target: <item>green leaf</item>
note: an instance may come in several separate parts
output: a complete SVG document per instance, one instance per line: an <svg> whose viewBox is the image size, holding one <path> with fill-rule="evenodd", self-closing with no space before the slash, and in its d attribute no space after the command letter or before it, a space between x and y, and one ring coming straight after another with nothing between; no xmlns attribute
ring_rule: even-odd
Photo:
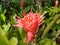
<svg viewBox="0 0 60 45"><path fill-rule="evenodd" d="M9 42L8 41L7 37L4 32L0 32L0 45L8 45Z"/></svg>
<svg viewBox="0 0 60 45"><path fill-rule="evenodd" d="M6 18L4 14L1 14L1 18L5 23Z"/></svg>
<svg viewBox="0 0 60 45"><path fill-rule="evenodd" d="M42 40L37 44L42 45L50 45L51 44L50 39L44 39Z"/></svg>
<svg viewBox="0 0 60 45"><path fill-rule="evenodd" d="M56 44L55 40L52 45L56 45Z"/></svg>
<svg viewBox="0 0 60 45"><path fill-rule="evenodd" d="M26 12L28 12L31 8L31 6L27 6L24 10Z"/></svg>
<svg viewBox="0 0 60 45"><path fill-rule="evenodd" d="M9 45L17 45L18 42L16 38L14 37L9 41Z"/></svg>
<svg viewBox="0 0 60 45"><path fill-rule="evenodd" d="M56 23L59 24L60 22L60 18L59 21L58 19Z"/></svg>
<svg viewBox="0 0 60 45"><path fill-rule="evenodd" d="M41 15L44 15L49 12L47 11L43 11L45 12Z"/></svg>
<svg viewBox="0 0 60 45"><path fill-rule="evenodd" d="M26 42L26 38L22 38L24 39L20 40L20 45L27 45Z"/></svg>
<svg viewBox="0 0 60 45"><path fill-rule="evenodd" d="M22 19L24 17L22 13L22 10L20 14L19 12L18 14Z"/></svg>
<svg viewBox="0 0 60 45"><path fill-rule="evenodd" d="M2 5L0 5L0 12L2 9Z"/></svg>
<svg viewBox="0 0 60 45"><path fill-rule="evenodd" d="M26 37L26 34L23 28L21 27L20 26L19 33L20 34L22 39Z"/></svg>
<svg viewBox="0 0 60 45"><path fill-rule="evenodd" d="M9 0L14 3L18 3L20 1L18 0Z"/></svg>
<svg viewBox="0 0 60 45"><path fill-rule="evenodd" d="M11 15L10 18L9 18L11 23L14 24L15 23L15 19L17 14L16 15L15 13ZM14 21L13 22L13 20L14 20Z"/></svg>
<svg viewBox="0 0 60 45"><path fill-rule="evenodd" d="M6 34L9 29L11 25L10 24L9 22L7 25L3 25L4 29L3 30Z"/></svg>
<svg viewBox="0 0 60 45"><path fill-rule="evenodd" d="M45 39L41 40L38 44L39 45L56 45L56 42L50 39Z"/></svg>

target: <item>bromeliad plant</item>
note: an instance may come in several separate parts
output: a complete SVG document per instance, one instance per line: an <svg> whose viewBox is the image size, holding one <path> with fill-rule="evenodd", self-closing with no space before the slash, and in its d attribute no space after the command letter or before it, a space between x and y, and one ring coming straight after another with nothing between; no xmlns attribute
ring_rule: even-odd
<svg viewBox="0 0 60 45"><path fill-rule="evenodd" d="M24 17L25 18L21 18L17 17L16 22L17 20L17 24L13 26L19 27L23 27L25 32L27 33L26 40L27 45L31 39L34 43L35 32L36 34L37 29L39 26L39 24L40 26L43 21L43 19L42 15L41 15L38 13L33 13L31 10L28 15L27 13Z"/></svg>
<svg viewBox="0 0 60 45"><path fill-rule="evenodd" d="M60 7L59 2L60 0L42 0L44 1L36 0L1 0L0 3L0 45L60 45L59 42L60 44L60 35L59 37L60 31L60 9L59 5Z"/></svg>

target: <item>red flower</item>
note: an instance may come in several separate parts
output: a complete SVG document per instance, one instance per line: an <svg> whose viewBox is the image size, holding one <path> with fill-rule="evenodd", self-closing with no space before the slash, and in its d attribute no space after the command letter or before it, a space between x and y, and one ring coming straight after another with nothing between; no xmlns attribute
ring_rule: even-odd
<svg viewBox="0 0 60 45"><path fill-rule="evenodd" d="M13 26L22 27L23 27L25 31L27 34L26 40L27 44L30 40L34 41L34 37L38 26L42 23L43 18L42 17L39 13L33 13L31 10L31 13L30 11L28 15L27 13L24 17L25 18L19 18L19 16L17 20L16 18L17 24Z"/></svg>
<svg viewBox="0 0 60 45"><path fill-rule="evenodd" d="M23 10L24 8L24 0L21 0L21 4Z"/></svg>
<svg viewBox="0 0 60 45"><path fill-rule="evenodd" d="M56 0L55 5L57 8L58 6L58 0Z"/></svg>

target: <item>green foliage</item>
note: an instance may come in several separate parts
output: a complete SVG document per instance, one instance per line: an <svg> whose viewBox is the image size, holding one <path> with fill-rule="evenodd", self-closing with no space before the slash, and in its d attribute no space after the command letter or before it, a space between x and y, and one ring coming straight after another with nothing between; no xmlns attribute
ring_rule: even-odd
<svg viewBox="0 0 60 45"><path fill-rule="evenodd" d="M22 38L24 39L20 40L20 45L27 45L26 42L26 38Z"/></svg>
<svg viewBox="0 0 60 45"><path fill-rule="evenodd" d="M9 0L14 3L18 3L20 1L18 0Z"/></svg>
<svg viewBox="0 0 60 45"><path fill-rule="evenodd" d="M26 36L26 34L24 30L22 29L24 28L20 28L19 31L21 37L23 40Z"/></svg>
<svg viewBox="0 0 60 45"><path fill-rule="evenodd" d="M11 40L10 38L9 45L17 45L18 42L16 38L14 36Z"/></svg>
<svg viewBox="0 0 60 45"><path fill-rule="evenodd" d="M40 45L56 45L56 42L52 40L48 39L44 39L42 40L37 44Z"/></svg>
<svg viewBox="0 0 60 45"><path fill-rule="evenodd" d="M7 24L5 28L4 26L4 31L0 26L0 45L17 45L17 39L15 38L10 39L12 40L8 40L7 35L7 29L8 31L10 27L9 24L8 25ZM8 26L8 27L7 28L7 26Z"/></svg>
<svg viewBox="0 0 60 45"><path fill-rule="evenodd" d="M56 35L59 33L58 32L56 32L60 30L60 18L58 19L54 22L55 18L54 17L59 15L60 13L60 0L59 1L59 6L57 7L55 7L55 2L56 0L43 1L45 2L43 4L42 1L40 1L42 3L39 3L38 7L37 5L36 7L36 2L35 0L23 0L25 1L24 5L24 9L22 9L22 7L20 3L21 3L21 0L1 0L0 3L0 45L27 45L26 42L26 33L22 27L17 28L12 25L16 24L16 16L18 16L22 18L24 17L23 12L24 11L27 13L29 13L32 8L33 13L34 12L39 12L42 16L46 17L44 19L44 21L41 25L41 30L39 27L38 31L39 29L37 37L36 36L34 44L31 45L57 45L56 40L57 37L60 37ZM44 37L44 39L41 38L43 34L43 33L45 30L46 29L47 29L47 30L44 34L46 35L42 37ZM39 1L38 0L37 1L38 3ZM48 27L48 30L47 28L45 27ZM52 24L50 23L53 22Z"/></svg>
<svg viewBox="0 0 60 45"><path fill-rule="evenodd" d="M0 45L8 45L9 43L7 38L4 32L0 32Z"/></svg>

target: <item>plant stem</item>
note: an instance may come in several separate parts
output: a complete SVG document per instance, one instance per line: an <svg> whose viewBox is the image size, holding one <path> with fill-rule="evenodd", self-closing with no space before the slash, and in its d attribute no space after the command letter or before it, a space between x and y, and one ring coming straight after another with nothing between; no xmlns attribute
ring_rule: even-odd
<svg viewBox="0 0 60 45"><path fill-rule="evenodd" d="M48 25L44 31L42 35L41 39L43 39L51 28L56 22L60 17L60 15L56 15L54 18L54 20L51 20L53 21L49 24Z"/></svg>

